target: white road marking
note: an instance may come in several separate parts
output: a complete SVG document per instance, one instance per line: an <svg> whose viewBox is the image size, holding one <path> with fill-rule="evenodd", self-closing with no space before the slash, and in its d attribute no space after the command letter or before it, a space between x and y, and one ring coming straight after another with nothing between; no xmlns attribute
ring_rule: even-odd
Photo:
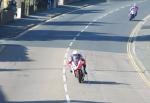
<svg viewBox="0 0 150 103"><path fill-rule="evenodd" d="M64 84L64 87L66 94L68 90L67 89L67 84Z"/></svg>
<svg viewBox="0 0 150 103"><path fill-rule="evenodd" d="M68 55L68 54L66 52L65 57L66 60Z"/></svg>
<svg viewBox="0 0 150 103"><path fill-rule="evenodd" d="M74 42L70 42L69 47L71 47L73 43Z"/></svg>
<svg viewBox="0 0 150 103"><path fill-rule="evenodd" d="M84 30L88 28L88 24L84 29Z"/></svg>
<svg viewBox="0 0 150 103"><path fill-rule="evenodd" d="M63 75L67 74L66 73L66 71L64 67L63 69Z"/></svg>
<svg viewBox="0 0 150 103"><path fill-rule="evenodd" d="M73 42L75 42L77 38L78 37L74 37L72 41ZM77 35L75 36L80 36L80 33Z"/></svg>
<svg viewBox="0 0 150 103"><path fill-rule="evenodd" d="M82 32L81 33L85 31L84 29L80 31ZM77 35L77 36L81 36L79 35L81 34Z"/></svg>
<svg viewBox="0 0 150 103"><path fill-rule="evenodd" d="M66 97L67 103L70 103L70 98L68 94L66 94Z"/></svg>
<svg viewBox="0 0 150 103"><path fill-rule="evenodd" d="M94 19L93 22L96 22L97 20L98 19Z"/></svg>
<svg viewBox="0 0 150 103"><path fill-rule="evenodd" d="M66 77L63 73L63 81L66 82ZM66 85L65 83L64 85Z"/></svg>
<svg viewBox="0 0 150 103"><path fill-rule="evenodd" d="M66 51L67 56L68 54L68 53L70 50L69 46Z"/></svg>

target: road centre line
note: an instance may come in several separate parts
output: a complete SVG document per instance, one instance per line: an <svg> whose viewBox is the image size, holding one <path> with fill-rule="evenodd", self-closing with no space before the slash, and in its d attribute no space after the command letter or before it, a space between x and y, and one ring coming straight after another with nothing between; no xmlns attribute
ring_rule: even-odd
<svg viewBox="0 0 150 103"><path fill-rule="evenodd" d="M68 94L66 94L66 97L67 103L70 103L70 99Z"/></svg>
<svg viewBox="0 0 150 103"><path fill-rule="evenodd" d="M68 47L66 51L66 55L70 50L70 47Z"/></svg>
<svg viewBox="0 0 150 103"><path fill-rule="evenodd" d="M70 42L69 47L71 47L73 43L74 42Z"/></svg>
<svg viewBox="0 0 150 103"><path fill-rule="evenodd" d="M67 85L66 88L64 84L64 86L65 90L64 88L65 92L66 94L68 90L67 89Z"/></svg>
<svg viewBox="0 0 150 103"><path fill-rule="evenodd" d="M64 68L63 71L63 75L66 74L66 70Z"/></svg>
<svg viewBox="0 0 150 103"><path fill-rule="evenodd" d="M67 52L65 55L65 59L67 59L67 54L68 56ZM64 61L64 63L65 63L65 62Z"/></svg>
<svg viewBox="0 0 150 103"><path fill-rule="evenodd" d="M87 25L84 29L84 31L90 26Z"/></svg>
<svg viewBox="0 0 150 103"><path fill-rule="evenodd" d="M94 19L93 22L96 22L97 20L98 19Z"/></svg>
<svg viewBox="0 0 150 103"><path fill-rule="evenodd" d="M72 41L73 42L75 42L77 38L78 37L74 37ZM76 35L79 36L80 36L80 34Z"/></svg>
<svg viewBox="0 0 150 103"><path fill-rule="evenodd" d="M84 32L86 30L84 29L80 32ZM81 36L79 35L81 34L77 35L77 36Z"/></svg>
<svg viewBox="0 0 150 103"><path fill-rule="evenodd" d="M64 74L63 77L64 82L66 82L66 76ZM66 85L66 84L65 83L65 85Z"/></svg>

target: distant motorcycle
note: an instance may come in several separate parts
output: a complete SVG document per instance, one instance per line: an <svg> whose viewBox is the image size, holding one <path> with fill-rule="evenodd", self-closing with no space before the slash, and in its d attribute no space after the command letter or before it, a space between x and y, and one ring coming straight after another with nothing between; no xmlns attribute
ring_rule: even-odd
<svg viewBox="0 0 150 103"><path fill-rule="evenodd" d="M136 4L135 2L130 8L128 16L129 16L129 19L130 21L134 19L137 15L138 10L139 8Z"/></svg>
<svg viewBox="0 0 150 103"><path fill-rule="evenodd" d="M130 10L129 16L128 14L129 17L130 22L132 20L137 16L137 12L136 12L132 10L131 12Z"/></svg>

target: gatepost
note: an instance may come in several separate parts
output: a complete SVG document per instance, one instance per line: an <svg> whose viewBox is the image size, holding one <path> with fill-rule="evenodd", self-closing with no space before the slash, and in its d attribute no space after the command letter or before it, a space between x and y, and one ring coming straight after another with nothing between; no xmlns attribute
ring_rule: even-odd
<svg viewBox="0 0 150 103"><path fill-rule="evenodd" d="M17 14L16 18L21 18L21 14L22 16L21 11L21 0L16 0L17 4Z"/></svg>

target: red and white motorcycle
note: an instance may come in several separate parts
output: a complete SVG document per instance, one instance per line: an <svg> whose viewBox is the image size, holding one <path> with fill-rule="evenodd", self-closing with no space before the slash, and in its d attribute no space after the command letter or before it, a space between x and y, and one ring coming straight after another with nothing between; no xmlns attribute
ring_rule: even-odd
<svg viewBox="0 0 150 103"><path fill-rule="evenodd" d="M76 63L72 62L70 67L73 73L78 80L80 84L81 83L84 81L85 76L83 64L84 64L84 61L80 60Z"/></svg>

